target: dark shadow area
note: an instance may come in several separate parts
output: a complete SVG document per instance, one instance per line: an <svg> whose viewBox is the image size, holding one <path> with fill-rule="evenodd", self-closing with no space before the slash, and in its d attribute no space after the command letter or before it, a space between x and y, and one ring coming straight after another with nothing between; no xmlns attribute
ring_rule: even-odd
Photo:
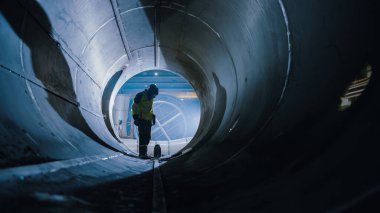
<svg viewBox="0 0 380 213"><path fill-rule="evenodd" d="M19 1L5 1L0 4L0 11L4 16L14 31L23 42L29 47L33 70L35 77L43 83L44 88L48 95L48 102L64 121L71 125L102 145L111 149L115 149L99 139L97 135L92 131L83 117L78 107L79 106L73 85L69 66L61 50L59 42L54 40L51 36L53 36L52 27L47 15L37 1ZM51 122L55 122L53 119Z"/></svg>
<svg viewBox="0 0 380 213"><path fill-rule="evenodd" d="M117 138L111 124L111 118L108 116L106 115L110 115L109 111L110 107L109 108L110 100L111 96L115 86L122 73L122 71L119 71L115 73L108 82L104 90L102 97L102 112L104 116L105 114L105 122L107 127L109 131L116 140Z"/></svg>
<svg viewBox="0 0 380 213"><path fill-rule="evenodd" d="M152 171L124 179L94 186L69 191L59 192L57 194L53 194L42 192L37 192L32 195L13 198L5 198L0 201L0 211L5 213L18 212L134 212L139 213L152 212L152 197L153 193L152 188L153 183L152 179L153 173Z"/></svg>
<svg viewBox="0 0 380 213"><path fill-rule="evenodd" d="M335 103L331 103L328 107L309 117L304 118L300 123L284 132L273 140L258 145L254 144L236 158L219 168L209 171L205 174L197 174L198 178L187 177L185 174L180 181L169 176L164 176L167 193L167 199L171 201L168 205L168 210L175 212L324 212L329 211L336 212L377 212L380 208L377 201L380 195L380 188L378 182L380 175L375 168L379 168L380 164L378 152L380 145L377 141L380 137L379 132L380 126L377 120L379 116L379 104L378 97L380 90L380 81L377 71L378 64L374 69L374 74L368 87L361 97L350 108L343 112L337 111ZM185 207L197 202L197 206L189 210Z"/></svg>
<svg viewBox="0 0 380 213"><path fill-rule="evenodd" d="M220 83L218 76L213 72L214 73L212 73L216 89L215 107L213 112L212 113L211 121L211 125L208 130L207 134L202 138L201 144L206 144L215 134L222 122L226 108L227 96L226 90ZM198 146L194 149L196 150L200 149L200 146Z"/></svg>
<svg viewBox="0 0 380 213"><path fill-rule="evenodd" d="M47 157L43 157L39 155L38 147L36 148L26 141L30 140L25 129L20 129L20 127L10 119L6 119L1 121L0 126L0 133L6 141L11 139L14 143L1 143L0 156L0 169L3 168L19 166L30 164L35 164L48 162L54 160Z"/></svg>
<svg viewBox="0 0 380 213"><path fill-rule="evenodd" d="M89 203L99 211L102 212L152 212L152 208L153 182L153 170L142 174L125 179L109 183L98 185L96 187L92 187L84 189L80 189L72 192L74 196L84 200Z"/></svg>

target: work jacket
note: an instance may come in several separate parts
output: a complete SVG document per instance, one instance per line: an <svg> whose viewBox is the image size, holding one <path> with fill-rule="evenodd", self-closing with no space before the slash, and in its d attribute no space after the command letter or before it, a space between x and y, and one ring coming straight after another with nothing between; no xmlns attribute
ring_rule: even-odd
<svg viewBox="0 0 380 213"><path fill-rule="evenodd" d="M139 93L135 96L134 101L132 107L132 111L133 115L138 115L138 118L141 119L145 120L150 121L153 119L153 99L149 99L148 96L148 91L146 90L144 91Z"/></svg>

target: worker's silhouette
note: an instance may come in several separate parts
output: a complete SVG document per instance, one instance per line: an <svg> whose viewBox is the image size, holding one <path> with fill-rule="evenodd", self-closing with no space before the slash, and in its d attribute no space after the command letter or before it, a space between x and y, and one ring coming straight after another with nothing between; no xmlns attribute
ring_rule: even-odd
<svg viewBox="0 0 380 213"><path fill-rule="evenodd" d="M134 125L138 126L139 136L139 157L143 158L147 158L147 147L150 141L151 137L151 126L155 124L155 116L153 113L153 99L158 95L159 91L158 87L154 84L151 84L148 89L146 89L135 96L134 101L132 107L132 112L134 120Z"/></svg>

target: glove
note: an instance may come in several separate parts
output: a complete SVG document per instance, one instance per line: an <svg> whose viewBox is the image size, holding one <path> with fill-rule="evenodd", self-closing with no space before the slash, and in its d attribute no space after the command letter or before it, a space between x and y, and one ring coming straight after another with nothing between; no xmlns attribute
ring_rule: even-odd
<svg viewBox="0 0 380 213"><path fill-rule="evenodd" d="M153 113L152 121L152 125L155 125L156 121L156 117Z"/></svg>
<svg viewBox="0 0 380 213"><path fill-rule="evenodd" d="M137 119L135 121L134 119L134 124L137 126L139 126L140 121L141 120Z"/></svg>

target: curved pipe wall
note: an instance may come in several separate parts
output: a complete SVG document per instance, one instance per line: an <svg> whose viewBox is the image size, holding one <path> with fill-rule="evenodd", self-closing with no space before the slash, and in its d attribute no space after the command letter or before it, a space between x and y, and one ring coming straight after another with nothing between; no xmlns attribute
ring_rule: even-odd
<svg viewBox="0 0 380 213"><path fill-rule="evenodd" d="M109 1L31 1L18 0L1 3L0 16L0 44L1 86L0 90L2 102L0 106L1 165L7 166L105 153L128 152L109 131L109 111L102 98L107 92L111 105L117 91L127 79L140 72L152 69L164 69L178 72L192 84L201 100L202 114L200 126L195 138L189 145L194 148L191 153L166 166L168 173L179 162L190 172L206 171L221 166L253 144L259 144L273 139L305 118L334 103L352 78L372 52L374 40L373 24L370 20L369 4L354 0L321 2L317 1L299 1L265 0L227 1L221 0L205 1L189 0L155 1L151 0ZM106 87L109 80L121 69L121 74L112 93Z"/></svg>
<svg viewBox="0 0 380 213"><path fill-rule="evenodd" d="M115 16L115 5L103 2L88 4L70 2L56 8L53 3L21 1L13 3L3 3L3 21L8 27L3 29L4 36L12 35L13 45L8 44L7 49L14 50L16 55L4 57L3 67L22 77L17 80L25 81L24 87L29 88L25 98L34 100L33 107L40 111L27 114L39 115L51 131L53 136L72 131L60 129L72 126L102 144L114 149L123 150L105 126L104 117L102 106L102 93L108 81L114 73L124 67L125 75L129 76L148 69L156 68L174 70L187 77L196 89L202 102L202 120L199 135L191 145L215 141L223 141L235 128L245 137L258 129L273 111L286 85L290 60L286 18L279 2L267 3L263 5L251 2L235 4L232 8L227 4L218 3L206 14L197 14L210 6L188 2L162 2L158 5L151 1L119 2ZM62 145L78 149L75 141L81 140L71 136L59 136ZM230 13L228 27L214 18L224 13ZM20 127L34 138L34 129ZM44 145L37 149L47 149L40 154L47 155L50 146ZM14 105L20 105L23 99L9 104L8 108ZM258 103L253 111L249 110L251 103ZM247 47L261 53L241 50ZM245 143L243 138L235 147L240 147ZM55 139L51 139L51 147L55 146ZM12 67L12 61L21 67ZM103 8L101 13L94 12L99 8ZM240 124L247 124L247 120L249 125L242 128ZM276 59L276 67L270 62ZM62 152L61 159L68 153ZM49 136L40 136L45 140ZM70 107L74 112L67 112ZM84 13L88 16L77 16ZM253 20L246 21L248 16Z"/></svg>

